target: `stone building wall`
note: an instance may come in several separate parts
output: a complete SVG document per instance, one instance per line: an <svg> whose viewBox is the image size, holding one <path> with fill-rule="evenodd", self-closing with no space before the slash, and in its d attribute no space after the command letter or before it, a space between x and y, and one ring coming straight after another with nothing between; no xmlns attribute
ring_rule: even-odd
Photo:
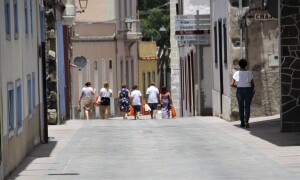
<svg viewBox="0 0 300 180"><path fill-rule="evenodd" d="M300 121L299 117L300 115L300 48L299 44L300 40L300 2L293 0L286 0L284 1L280 1L281 17L280 16L281 26L281 89L281 112L282 124L281 131L300 131Z"/></svg>

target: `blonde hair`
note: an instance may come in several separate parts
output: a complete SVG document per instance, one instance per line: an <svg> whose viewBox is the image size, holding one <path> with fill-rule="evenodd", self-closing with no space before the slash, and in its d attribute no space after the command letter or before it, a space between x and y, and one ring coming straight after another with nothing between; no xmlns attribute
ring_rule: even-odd
<svg viewBox="0 0 300 180"><path fill-rule="evenodd" d="M109 83L108 82L104 82L104 88L108 89L109 87Z"/></svg>

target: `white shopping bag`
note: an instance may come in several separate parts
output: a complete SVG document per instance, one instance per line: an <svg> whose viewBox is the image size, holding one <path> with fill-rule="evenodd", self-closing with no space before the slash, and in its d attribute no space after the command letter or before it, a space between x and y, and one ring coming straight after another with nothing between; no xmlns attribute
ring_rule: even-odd
<svg viewBox="0 0 300 180"><path fill-rule="evenodd" d="M151 110L151 109L148 104L145 104L145 112L150 112Z"/></svg>

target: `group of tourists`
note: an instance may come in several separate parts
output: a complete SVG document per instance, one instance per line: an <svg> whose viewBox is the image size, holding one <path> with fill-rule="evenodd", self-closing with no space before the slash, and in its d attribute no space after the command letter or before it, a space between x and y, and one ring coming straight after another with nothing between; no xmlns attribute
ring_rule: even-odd
<svg viewBox="0 0 300 180"><path fill-rule="evenodd" d="M170 92L168 91L166 87L162 87L160 91L155 87L155 83L152 82L146 91L146 101L145 106L149 107L151 119L156 119L158 104L161 104L162 119L166 119L170 118L170 110L172 106L172 100ZM140 114L143 106L142 103L142 94L139 89L137 85L134 85L131 92L124 83L123 83L118 93L118 105L123 118L124 119L128 119L128 114L133 108L133 114L134 120L140 119ZM82 89L81 98L80 96L79 105L82 101L84 113L87 119L90 119L92 111L94 104L94 97L96 89L92 87L90 82L87 82ZM101 119L108 119L109 117L110 97L112 97L112 91L109 87L109 83L105 82L99 93L99 97L97 98L96 103L99 104L101 115Z"/></svg>

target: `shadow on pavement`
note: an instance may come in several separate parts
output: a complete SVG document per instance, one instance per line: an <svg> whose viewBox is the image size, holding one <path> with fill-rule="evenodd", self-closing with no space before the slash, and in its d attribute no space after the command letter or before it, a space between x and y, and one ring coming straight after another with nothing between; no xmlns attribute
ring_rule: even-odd
<svg viewBox="0 0 300 180"><path fill-rule="evenodd" d="M281 132L280 127L280 119L276 118L278 119L273 119L255 122L250 122L250 128L245 130L249 131L252 135L256 136L278 146L300 146L300 132ZM239 128L239 125L235 125L238 126Z"/></svg>
<svg viewBox="0 0 300 180"><path fill-rule="evenodd" d="M33 148L33 151L27 156L25 158L22 162L12 174L8 176L7 180L17 179L19 175L20 177L20 172L22 172L26 171L26 168L31 164L36 164L39 168L33 169L28 170L30 171L38 170L36 171L38 171L45 167L44 165L48 164L48 162L41 161L33 162L35 161L39 159L39 158L50 157L51 154L53 150L57 144L57 141L54 141L52 137L49 137L49 139L48 144L40 144Z"/></svg>

